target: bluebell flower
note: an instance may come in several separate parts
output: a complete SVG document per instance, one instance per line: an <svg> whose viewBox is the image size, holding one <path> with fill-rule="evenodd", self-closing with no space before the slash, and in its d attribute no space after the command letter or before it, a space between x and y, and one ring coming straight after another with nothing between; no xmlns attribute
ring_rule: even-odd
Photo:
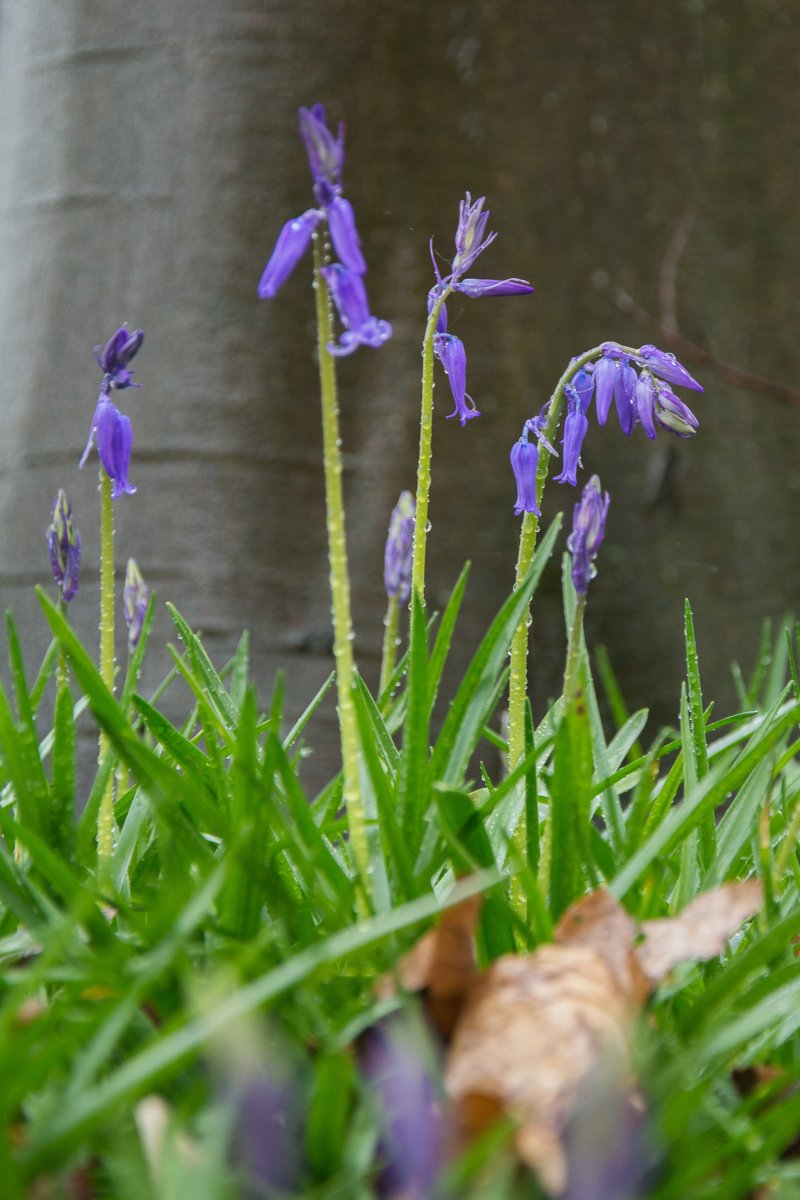
<svg viewBox="0 0 800 1200"><path fill-rule="evenodd" d="M637 358L641 365L649 369L654 375L668 383L703 392L703 388L678 361L674 355L662 351L650 344L640 347Z"/></svg>
<svg viewBox="0 0 800 1200"><path fill-rule="evenodd" d="M148 606L150 591L135 560L131 557L127 563L123 593L123 614L128 630L128 643L131 653L136 647L139 640Z"/></svg>
<svg viewBox="0 0 800 1200"><path fill-rule="evenodd" d="M495 239L497 235L486 231L490 213L484 209L485 197L481 197L473 203L469 191L459 205L459 218L455 238L456 252L451 264L451 273L442 278L431 246L431 255L437 282L428 295L428 314L448 291L458 291L471 298L510 296L531 293L534 289L525 279L515 278L499 279L463 278L477 258ZM456 405L455 411L447 416L459 416L462 427L469 418L480 415L465 389L466 367L466 352L461 340L447 333L447 315L445 305L441 304L437 320L434 348L436 356L445 367Z"/></svg>
<svg viewBox="0 0 800 1200"><path fill-rule="evenodd" d="M132 430L129 418L120 412L107 393L101 392L92 422L89 437L79 464L84 465L96 440L101 464L112 483L112 498L116 499L123 493L135 494L136 488L127 481L132 445Z"/></svg>
<svg viewBox="0 0 800 1200"><path fill-rule="evenodd" d="M517 486L517 496L515 504L515 515L529 512L541 517L537 496L538 445L528 440L527 425L521 436L511 449L510 459Z"/></svg>
<svg viewBox="0 0 800 1200"><path fill-rule="evenodd" d="M64 602L69 602L77 592L81 549L80 537L74 524L71 506L63 489L59 489L52 506L51 523L47 530L47 541L51 565L55 581L59 588Z"/></svg>
<svg viewBox="0 0 800 1200"><path fill-rule="evenodd" d="M444 367L449 382L455 405L454 411L446 415L449 419L457 415L462 426L470 419L480 415L471 397L466 393L466 357L464 345L457 336L447 333L435 333L433 341L434 353Z"/></svg>
<svg viewBox="0 0 800 1200"><path fill-rule="evenodd" d="M407 601L410 595L413 557L413 542L415 515L415 500L409 491L403 491L391 515L388 535L385 548L384 565L384 581L387 594L390 598L396 596L401 604Z"/></svg>
<svg viewBox="0 0 800 1200"><path fill-rule="evenodd" d="M287 222L283 227L259 282L258 294L261 299L272 299L308 249L313 233L322 220L326 220L336 259L348 270L357 274L365 274L366 266L351 204L342 194L341 181L344 158L344 127L340 124L336 138L328 129L324 106L317 103L310 108L300 108L299 113L300 132L306 148L313 180L313 193L318 206Z"/></svg>
<svg viewBox="0 0 800 1200"><path fill-rule="evenodd" d="M593 363L588 363L581 367L572 378L571 385L580 400L583 413L588 414L595 387L595 369Z"/></svg>
<svg viewBox="0 0 800 1200"><path fill-rule="evenodd" d="M610 495L602 492L599 478L594 474L585 486L581 499L574 507L572 532L567 542L567 547L572 556L572 579L576 592L581 595L587 595L589 581L596 575L594 560L603 541Z"/></svg>
<svg viewBox="0 0 800 1200"><path fill-rule="evenodd" d="M308 249L313 233L322 218L317 210L311 209L302 215L287 222L282 229L272 254L262 274L258 287L258 296L263 299L273 298Z"/></svg>
<svg viewBox="0 0 800 1200"><path fill-rule="evenodd" d="M351 354L362 344L377 348L392 336L392 327L387 321L379 319L370 314L364 281L359 274L349 270L339 262L322 269L322 273L329 288L341 320L345 328L338 343L329 344L327 348L332 355L343 356Z"/></svg>
<svg viewBox="0 0 800 1200"><path fill-rule="evenodd" d="M574 387L568 384L565 393L569 408L565 421L562 447L563 451L563 467L561 472L556 478L556 482L566 483L577 486L576 474L580 459L581 448L587 432L589 424L584 412L581 399Z"/></svg>

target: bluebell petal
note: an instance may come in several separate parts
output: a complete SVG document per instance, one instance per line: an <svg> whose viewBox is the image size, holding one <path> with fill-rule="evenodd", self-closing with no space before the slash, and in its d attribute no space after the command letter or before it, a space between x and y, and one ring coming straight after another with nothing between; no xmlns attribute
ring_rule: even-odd
<svg viewBox="0 0 800 1200"><path fill-rule="evenodd" d="M674 355L660 350L652 345L645 345L639 349L638 356L641 361L654 375L670 384L681 386L703 392L703 388L690 374Z"/></svg>
<svg viewBox="0 0 800 1200"><path fill-rule="evenodd" d="M361 276L349 270L339 263L334 263L322 271L345 330L337 343L327 345L328 351L335 356L351 355L361 344L376 348L380 346L392 336L392 328L390 324L371 315L369 311L366 290Z"/></svg>
<svg viewBox="0 0 800 1200"><path fill-rule="evenodd" d="M631 433L635 423L634 396L637 380L637 373L628 361L617 363L617 373L614 386L614 398L618 416L623 433L627 436Z"/></svg>
<svg viewBox="0 0 800 1200"><path fill-rule="evenodd" d="M563 443L563 467L561 472L556 478L556 482L568 483L575 487L577 483L576 473L579 464L582 445L589 427L589 423L578 401L578 407L569 412L565 421Z"/></svg>
<svg viewBox="0 0 800 1200"><path fill-rule="evenodd" d="M263 299L273 298L308 249L313 233L321 219L321 215L317 209L311 209L302 215L287 222L282 228L271 256L262 274L258 287L258 296Z"/></svg>
<svg viewBox="0 0 800 1200"><path fill-rule="evenodd" d="M604 354L596 365L594 374L595 379L596 410L598 422L601 426L606 423L614 395L615 387L619 366L617 360Z"/></svg>
<svg viewBox="0 0 800 1200"><path fill-rule="evenodd" d="M507 296L533 293L534 289L528 281L516 278L511 278L503 280L466 278L461 280L455 284L455 289L471 298L479 298L485 296Z"/></svg>
<svg viewBox="0 0 800 1200"><path fill-rule="evenodd" d="M110 400L106 399L98 406L97 426L96 424L98 453L104 470L112 482L112 498L116 499L124 492L132 494L137 490L127 479L132 445L132 430L129 418L120 412Z"/></svg>
<svg viewBox="0 0 800 1200"><path fill-rule="evenodd" d="M490 212L482 210L486 197L481 197L473 203L468 191L459 206L459 219L455 238L456 254L452 262L453 279L457 280L463 276L480 254L496 237L495 233L485 234Z"/></svg>
<svg viewBox="0 0 800 1200"><path fill-rule="evenodd" d="M579 369L573 377L571 384L580 401L583 412L587 414L590 406L592 397L594 393L595 383L594 370L584 366Z"/></svg>
<svg viewBox="0 0 800 1200"><path fill-rule="evenodd" d="M583 595L587 593L589 583L596 573L593 563L604 537L609 501L609 493L602 493L599 479L595 474L586 484L581 499L574 507L572 532L567 541L567 547L572 557L571 575L576 592Z"/></svg>
<svg viewBox="0 0 800 1200"><path fill-rule="evenodd" d="M693 435L700 424L695 415L671 390L666 383L657 383L656 391L655 420L661 427L681 437L689 437Z"/></svg>
<svg viewBox="0 0 800 1200"><path fill-rule="evenodd" d="M516 442L511 450L510 459L517 486L517 496L515 504L515 514L519 515L524 512L541 516L537 500L538 447L523 437Z"/></svg>
<svg viewBox="0 0 800 1200"><path fill-rule="evenodd" d="M472 398L466 393L466 355L464 346L460 339L451 334L434 334L434 352L444 368L448 378L455 405L454 412L447 414L448 419L458 415L462 428L469 419L480 416Z"/></svg>
<svg viewBox="0 0 800 1200"><path fill-rule="evenodd" d="M337 257L344 267L351 271L361 274L365 273L367 268L361 249L360 239L356 229L352 205L343 197L337 196L327 208L326 212L331 239Z"/></svg>
<svg viewBox="0 0 800 1200"><path fill-rule="evenodd" d="M655 420L656 389L651 375L646 371L640 375L636 388L634 400L638 417L648 438L655 439L657 435Z"/></svg>
<svg viewBox="0 0 800 1200"><path fill-rule="evenodd" d="M339 182L344 159L344 125L340 124L335 138L328 129L324 105L317 103L310 108L301 107L298 114L301 134L305 145L314 182L322 180L335 184Z"/></svg>

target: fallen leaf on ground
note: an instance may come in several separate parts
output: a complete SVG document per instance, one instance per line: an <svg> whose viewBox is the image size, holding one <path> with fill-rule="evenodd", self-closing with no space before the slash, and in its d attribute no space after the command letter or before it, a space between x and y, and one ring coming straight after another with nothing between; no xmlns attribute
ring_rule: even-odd
<svg viewBox="0 0 800 1200"><path fill-rule="evenodd" d="M748 918L758 912L762 904L763 890L760 880L753 879L737 883L730 883L701 894L675 917L651 920L642 923L641 929L647 939L636 947L636 956L645 974L654 986L663 981L675 965L684 960L707 960L721 954L730 938Z"/></svg>

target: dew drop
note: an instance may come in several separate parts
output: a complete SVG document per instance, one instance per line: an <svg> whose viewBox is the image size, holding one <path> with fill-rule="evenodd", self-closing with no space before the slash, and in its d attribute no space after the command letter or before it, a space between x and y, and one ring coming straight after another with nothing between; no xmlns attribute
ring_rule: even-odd
<svg viewBox="0 0 800 1200"><path fill-rule="evenodd" d="M432 527L432 524L429 519L425 524L425 532L430 532Z"/></svg>

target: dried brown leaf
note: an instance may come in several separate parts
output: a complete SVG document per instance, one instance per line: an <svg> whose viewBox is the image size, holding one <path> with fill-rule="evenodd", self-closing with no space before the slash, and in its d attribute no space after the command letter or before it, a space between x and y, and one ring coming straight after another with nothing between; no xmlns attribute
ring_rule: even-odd
<svg viewBox="0 0 800 1200"><path fill-rule="evenodd" d="M565 1186L565 1160L561 1136L584 1077L608 1051L624 1062L627 1056L626 1024L631 1007L630 995L604 957L593 948L581 945L546 945L528 957L506 956L496 961L475 986L454 1036L445 1071L445 1084L454 1104L454 1118L464 1141L480 1132L498 1109L520 1121L516 1147L523 1160L537 1172L544 1186L555 1194Z"/></svg>
<svg viewBox="0 0 800 1200"><path fill-rule="evenodd" d="M752 879L743 882L726 884L698 896L676 917L645 921L640 928L647 938L636 947L635 953L641 968L653 987L662 982L676 964L686 960L706 960L721 954L730 938L746 920L758 912L762 905L763 891L760 880Z"/></svg>
<svg viewBox="0 0 800 1200"><path fill-rule="evenodd" d="M478 977L474 946L475 932L483 898L476 894L445 911L438 926L423 936L399 964L396 977L404 989L411 992L426 991L425 1004L430 1019L446 1038L451 1034L462 1011L470 989ZM394 994L396 987L395 976L387 976L378 984L377 993L383 997Z"/></svg>
<svg viewBox="0 0 800 1200"><path fill-rule="evenodd" d="M555 931L555 942L562 945L583 945L595 950L604 960L631 1000L642 1003L651 990L634 952L634 946L638 933L637 923L606 889L598 889L572 904L563 915Z"/></svg>

